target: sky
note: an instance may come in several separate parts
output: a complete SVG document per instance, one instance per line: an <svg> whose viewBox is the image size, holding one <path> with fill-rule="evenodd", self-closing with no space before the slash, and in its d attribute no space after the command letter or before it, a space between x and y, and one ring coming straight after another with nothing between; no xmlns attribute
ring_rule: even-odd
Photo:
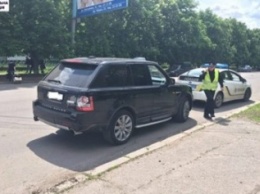
<svg viewBox="0 0 260 194"><path fill-rule="evenodd" d="M221 17L226 18L234 18L246 24L248 28L252 29L256 28L260 28L260 0L196 0L199 4L199 9L203 10L209 8L216 14Z"/></svg>

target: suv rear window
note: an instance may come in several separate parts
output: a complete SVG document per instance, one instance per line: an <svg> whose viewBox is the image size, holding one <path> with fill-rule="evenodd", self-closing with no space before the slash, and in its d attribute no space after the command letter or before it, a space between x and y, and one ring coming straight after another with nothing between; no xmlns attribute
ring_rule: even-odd
<svg viewBox="0 0 260 194"><path fill-rule="evenodd" d="M74 63L60 63L45 79L45 81L51 82L55 82L62 85L66 86L77 87L86 87L88 83L90 76L94 71L96 69L97 65L84 64Z"/></svg>

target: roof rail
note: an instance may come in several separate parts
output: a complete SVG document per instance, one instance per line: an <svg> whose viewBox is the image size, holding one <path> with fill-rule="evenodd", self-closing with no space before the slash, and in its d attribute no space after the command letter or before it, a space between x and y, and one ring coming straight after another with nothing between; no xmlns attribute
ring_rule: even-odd
<svg viewBox="0 0 260 194"><path fill-rule="evenodd" d="M144 57L136 57L133 59L137 60L146 61L146 58Z"/></svg>

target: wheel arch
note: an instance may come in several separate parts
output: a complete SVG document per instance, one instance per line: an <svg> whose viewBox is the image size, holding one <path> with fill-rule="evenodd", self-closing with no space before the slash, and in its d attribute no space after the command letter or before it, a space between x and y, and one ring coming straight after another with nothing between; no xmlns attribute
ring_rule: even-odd
<svg viewBox="0 0 260 194"><path fill-rule="evenodd" d="M186 93L186 97L188 98L190 105L190 111L192 109L193 105L193 98L191 94Z"/></svg>
<svg viewBox="0 0 260 194"><path fill-rule="evenodd" d="M180 97L179 100L180 100L184 97L185 97L189 100L190 106L190 111L192 109L193 103L193 98L192 94L185 92L183 92Z"/></svg>
<svg viewBox="0 0 260 194"><path fill-rule="evenodd" d="M115 115L116 114L120 111L124 111L123 110L127 111L131 114L133 118L134 126L136 125L136 113L135 111L132 107L128 106L120 106L122 107L118 107L115 111L114 109L113 113L108 115L109 119L109 124Z"/></svg>
<svg viewBox="0 0 260 194"><path fill-rule="evenodd" d="M215 99L218 94L221 94L223 98L223 102L225 98L224 93L223 91L219 91L217 92L216 93L214 99Z"/></svg>
<svg viewBox="0 0 260 194"><path fill-rule="evenodd" d="M184 108L184 103L188 101L189 103L189 112L192 108L192 103L193 103L192 99L193 101L191 94L187 93L182 93L179 99L179 102L176 114L174 115L173 116L173 120L179 122L185 122L188 118L189 113L188 112L187 117L184 118L184 111L183 106Z"/></svg>

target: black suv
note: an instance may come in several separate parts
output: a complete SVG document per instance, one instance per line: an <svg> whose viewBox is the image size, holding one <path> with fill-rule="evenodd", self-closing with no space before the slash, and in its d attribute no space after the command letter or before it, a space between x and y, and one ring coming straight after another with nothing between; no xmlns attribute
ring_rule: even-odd
<svg viewBox="0 0 260 194"><path fill-rule="evenodd" d="M38 97L33 103L33 112L35 121L42 121L52 126L59 128L73 131L76 135L93 128L101 129L106 140L113 144L122 144L128 141L134 129L156 124L167 121L173 118L179 122L183 122L187 120L192 106L192 92L190 86L180 85L175 85L174 82L156 62L147 61L141 58L128 59L114 58L101 58L88 57L84 58L75 58L62 60L59 65L52 70L38 85Z"/></svg>

